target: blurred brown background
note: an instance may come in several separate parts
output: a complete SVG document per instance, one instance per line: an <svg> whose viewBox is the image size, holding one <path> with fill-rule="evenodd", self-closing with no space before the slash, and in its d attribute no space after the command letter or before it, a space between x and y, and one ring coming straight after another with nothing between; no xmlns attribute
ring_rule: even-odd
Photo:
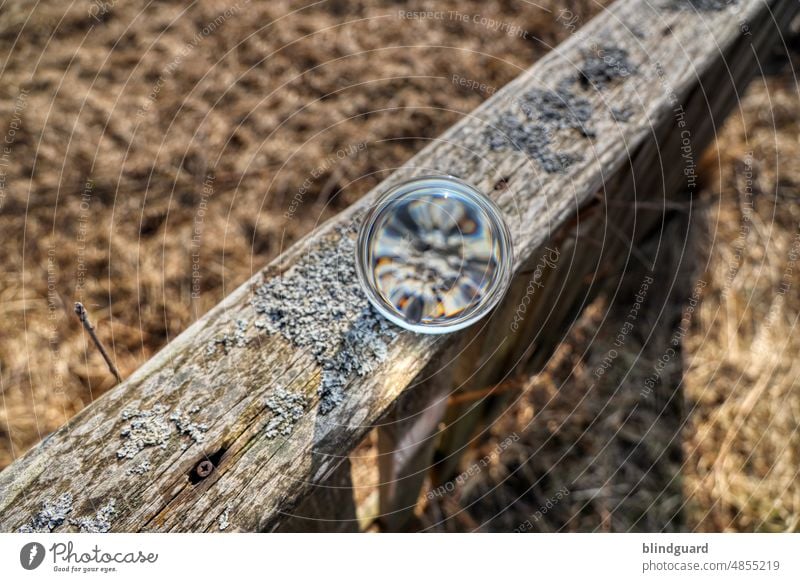
<svg viewBox="0 0 800 582"><path fill-rule="evenodd" d="M295 239L363 194L489 94L452 83L453 74L500 88L567 36L609 2L543 0L538 7L523 1L436 0L427 3L329 0L311 8L284 1L46 2L34 6L17 1L0 9L0 125L7 147L0 157L0 314L0 467L4 467L115 383L72 313L73 301L83 301L125 377ZM524 382L517 402L464 462L489 454L511 435L520 437L493 456L492 466L446 494L420 498L419 526L439 531L511 530L550 501L567 482L570 491L532 524L532 530L641 530L780 531L800 529L800 392L797 325L800 240L800 105L797 82L798 38L795 33L764 67L702 161L702 190L694 199L692 220L698 249L694 277L705 283L684 344L684 356L675 375L685 401L663 414L634 410L640 447L618 429L661 353L635 334L619 356L619 365L587 394L592 372L607 352L631 298L597 301L583 315L545 373ZM517 25L526 35L511 35L459 18L404 19L400 11L427 10L475 15ZM370 442L356 456L357 480L370 487Z"/></svg>

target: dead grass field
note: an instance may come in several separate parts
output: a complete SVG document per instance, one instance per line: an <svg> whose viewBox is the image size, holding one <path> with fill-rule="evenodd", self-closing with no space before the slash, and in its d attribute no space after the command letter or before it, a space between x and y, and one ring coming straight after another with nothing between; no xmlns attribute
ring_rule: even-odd
<svg viewBox="0 0 800 582"><path fill-rule="evenodd" d="M31 12L27 3L15 3L0 10L0 53L4 64L0 86L0 131L13 140L0 187L0 314L0 467L4 467L115 383L70 310L75 300L84 302L125 377L295 239L363 194L488 95L453 84L453 74L499 88L571 33L556 17L564 5L583 22L609 3L540 1L550 14L520 1L436 0L423 8L473 14L518 25L529 37L511 36L459 18L406 19L399 11L423 9L413 2L331 0L310 10L285 1L109 2L105 4L47 0ZM681 390L675 398L627 417L667 337L630 338L610 375L588 392L591 376L630 305L630 297L597 301L581 318L544 373L529 380L521 397L471 454L482 456L511 434L520 436L491 466L451 495L419 501L419 527L435 530L514 530L549 503L554 506L531 522L531 530L625 530L794 531L800 529L800 382L797 365L800 263L800 105L797 82L798 42L794 35L790 60L778 53L752 85L702 163L703 188L692 204L692 232L701 250L686 278L690 293L698 279L706 284L684 341L682 360L667 374ZM570 494L551 502L564 486Z"/></svg>

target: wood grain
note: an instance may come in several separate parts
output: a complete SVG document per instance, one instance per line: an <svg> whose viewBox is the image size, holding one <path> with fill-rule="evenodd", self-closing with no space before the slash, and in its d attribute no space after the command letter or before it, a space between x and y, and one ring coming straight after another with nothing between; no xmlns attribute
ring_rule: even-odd
<svg viewBox="0 0 800 582"><path fill-rule="evenodd" d="M353 289L351 250L354 226L380 193L397 182L418 175L436 173L456 175L492 196L505 214L514 241L514 271L521 276L535 266L546 246L573 229L580 211L632 164L671 187L637 193L635 200L657 202L685 178L681 168L658 166L658 152L682 148L681 130L674 127L676 104L711 117L711 128L722 121L713 117L736 100L736 90L756 70L752 60L775 41L798 6L796 0L740 0L721 10L697 12L687 4L620 0L431 144L367 196L298 243L237 290L132 375L0 474L0 530L72 531L79 519L96 515L114 499L109 525L112 531L257 531L274 530L314 486L325 481L353 448L442 349L464 336L420 336L385 326ZM514 332L502 337L492 334L492 354L500 345L508 358L515 352ZM583 298L577 290L565 288L561 309L577 310ZM201 479L195 468L206 459L214 469ZM636 155L648 140L659 145L654 154ZM467 332L480 339L493 318ZM711 87L700 83L711 74L719 81ZM576 259L583 255L580 245L573 247Z"/></svg>

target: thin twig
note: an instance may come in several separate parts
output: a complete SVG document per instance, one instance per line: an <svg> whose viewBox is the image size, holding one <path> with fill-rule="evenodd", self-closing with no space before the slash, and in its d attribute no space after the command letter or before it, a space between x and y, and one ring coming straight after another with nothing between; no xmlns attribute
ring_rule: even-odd
<svg viewBox="0 0 800 582"><path fill-rule="evenodd" d="M461 403L469 402L493 395L513 390L524 390L529 380L518 376L509 379L503 383L483 389L473 390L458 393L451 395L448 399L448 405L463 404Z"/></svg>
<svg viewBox="0 0 800 582"><path fill-rule="evenodd" d="M112 374L116 377L118 383L122 383L122 377L111 359L103 344L97 336L94 328L89 320L87 312L84 306L81 302L76 302L74 308L76 314L87 332L99 350Z"/></svg>

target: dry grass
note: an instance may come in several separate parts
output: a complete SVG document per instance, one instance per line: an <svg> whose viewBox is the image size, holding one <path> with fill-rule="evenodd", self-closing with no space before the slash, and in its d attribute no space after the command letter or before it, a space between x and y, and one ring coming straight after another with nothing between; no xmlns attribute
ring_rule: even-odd
<svg viewBox="0 0 800 582"><path fill-rule="evenodd" d="M703 276L709 283L698 317L695 332L688 337L685 388L689 417L684 448L686 452L685 485L692 528L710 531L799 531L800 525L800 375L798 319L800 312L800 159L800 104L793 70L797 72L800 54L795 36L792 66L784 62L782 73L754 81L742 103L741 115L732 116L706 160L716 178L703 193L709 204L702 221L708 265Z"/></svg>
<svg viewBox="0 0 800 582"><path fill-rule="evenodd" d="M358 197L486 97L450 82L453 73L500 87L570 33L554 20L561 2L539 2L554 9L550 15L518 1L438 0L430 7L514 22L540 40L528 40L455 20L405 21L396 14L420 3L331 0L321 7L290 14L290 3L204 0L196 2L116 2L100 24L91 19L89 1L68 4L47 0L32 13L24 2L5 6L0 14L0 45L5 65L0 86L0 131L8 135L21 89L29 90L15 132L0 203L2 242L0 292L0 468L8 464L115 382L71 312L73 300L83 300L124 377L291 242ZM662 351L673 321L642 320L660 330L650 341L631 335L611 374L593 384L591 374L606 353L631 298L597 302L583 316L544 373L530 380L523 398L494 425L492 439L472 452L474 460L514 432L521 438L455 494L420 506L421 525L440 530L514 530L548 504L562 486L571 492L531 524L533 530L797 530L800 511L798 468L800 401L797 365L798 267L789 259L800 225L800 106L791 67L784 61L755 83L705 159L703 192L696 198L694 229L703 249L693 276L708 282L685 343L682 365L667 370L663 385L681 385L686 402L661 391L649 406L637 406L640 387ZM740 235L750 153L753 161L753 206L745 237ZM361 142L368 146L311 178L322 159ZM233 13L183 55L183 46L228 9ZM568 6L584 20L601 9L597 3L581 0ZM284 216L294 196L306 187L295 217ZM199 257L199 292L193 296L193 252ZM212 174L214 190L204 198L203 185ZM787 292L778 292L790 267Z"/></svg>

